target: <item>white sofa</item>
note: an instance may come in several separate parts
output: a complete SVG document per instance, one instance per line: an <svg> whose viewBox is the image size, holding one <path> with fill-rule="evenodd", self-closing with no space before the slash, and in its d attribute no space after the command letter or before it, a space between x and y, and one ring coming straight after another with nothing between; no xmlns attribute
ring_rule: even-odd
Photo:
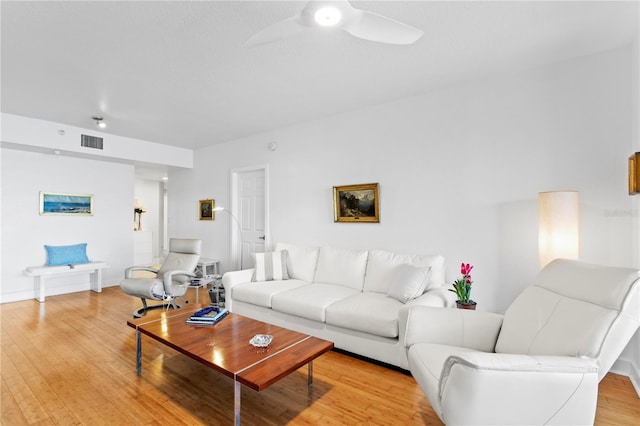
<svg viewBox="0 0 640 426"><path fill-rule="evenodd" d="M445 282L444 261L443 256L405 255L379 250L355 250L325 247L308 247L279 243L269 256L278 257L284 252L285 273L290 279L263 281L252 281L255 269L227 272L223 277L228 309L235 313L332 341L337 348L405 369L409 368L404 340L406 330L400 329L398 320L400 311L413 306L450 307L455 305L455 294L442 287ZM281 267L276 263L275 267L277 276Z"/></svg>

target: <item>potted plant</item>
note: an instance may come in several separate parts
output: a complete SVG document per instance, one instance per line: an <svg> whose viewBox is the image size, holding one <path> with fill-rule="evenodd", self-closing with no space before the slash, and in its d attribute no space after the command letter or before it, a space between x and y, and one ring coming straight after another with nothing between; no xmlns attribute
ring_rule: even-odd
<svg viewBox="0 0 640 426"><path fill-rule="evenodd" d="M468 309L475 310L476 306L476 302L470 299L472 281L470 273L473 268L473 266L469 264L461 263L461 271L462 277L456 280L453 284L453 289L449 289L450 291L455 292L458 298L456 301L456 306L460 309Z"/></svg>

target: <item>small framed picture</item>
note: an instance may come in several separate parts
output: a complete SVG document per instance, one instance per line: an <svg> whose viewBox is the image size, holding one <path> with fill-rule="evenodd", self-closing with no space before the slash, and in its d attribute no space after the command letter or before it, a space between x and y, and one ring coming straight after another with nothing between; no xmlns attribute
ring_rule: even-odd
<svg viewBox="0 0 640 426"><path fill-rule="evenodd" d="M628 165L628 183L629 195L640 194L640 152L636 152L629 158Z"/></svg>
<svg viewBox="0 0 640 426"><path fill-rule="evenodd" d="M334 222L342 222L379 223L379 196L378 183L365 184L340 186L333 187L334 197Z"/></svg>
<svg viewBox="0 0 640 426"><path fill-rule="evenodd" d="M199 220L215 220L215 213L213 210L215 206L215 200L211 199L204 200L199 200Z"/></svg>
<svg viewBox="0 0 640 426"><path fill-rule="evenodd" d="M93 216L93 195L89 194L49 193L51 192L40 192L40 207L39 211L40 215L57 215L80 216Z"/></svg>

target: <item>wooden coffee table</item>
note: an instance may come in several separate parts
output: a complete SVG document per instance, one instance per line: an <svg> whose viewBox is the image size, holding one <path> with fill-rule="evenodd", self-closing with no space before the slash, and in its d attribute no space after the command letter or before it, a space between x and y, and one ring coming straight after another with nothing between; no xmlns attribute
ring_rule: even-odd
<svg viewBox="0 0 640 426"><path fill-rule="evenodd" d="M128 325L136 330L136 371L140 376L142 364L142 333L199 362L210 367L234 380L234 417L236 426L240 424L241 388L242 384L256 391L261 391L306 364L308 365L308 385L312 386L313 379L312 360L333 348L334 343L314 337L231 313L215 325L195 326L186 324L185 320L197 310L197 306L173 311L161 312L148 312L146 317L126 321ZM257 334L268 334L274 336L271 344L265 348L254 348L249 342Z"/></svg>

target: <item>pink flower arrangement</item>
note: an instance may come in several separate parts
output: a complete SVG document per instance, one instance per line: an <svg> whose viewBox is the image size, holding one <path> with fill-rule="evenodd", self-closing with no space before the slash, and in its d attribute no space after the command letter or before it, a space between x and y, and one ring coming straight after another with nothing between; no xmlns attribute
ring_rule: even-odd
<svg viewBox="0 0 640 426"><path fill-rule="evenodd" d="M462 263L460 270L463 276L454 282L453 285L454 289L450 289L450 291L455 292L458 298L458 301L464 304L468 304L472 302L470 298L472 281L470 273L473 268L473 266L469 264Z"/></svg>

